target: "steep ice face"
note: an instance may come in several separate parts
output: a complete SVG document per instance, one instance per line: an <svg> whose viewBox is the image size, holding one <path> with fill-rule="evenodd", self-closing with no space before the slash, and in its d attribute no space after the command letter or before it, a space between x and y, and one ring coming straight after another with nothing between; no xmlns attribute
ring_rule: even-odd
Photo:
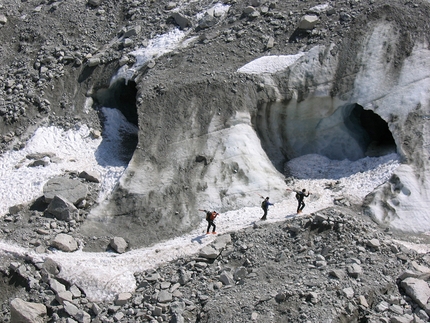
<svg viewBox="0 0 430 323"><path fill-rule="evenodd" d="M337 88L337 95L333 96L332 91L335 82L339 82L335 74L340 63L337 56L327 55L331 50L323 47L315 47L292 63L275 70L272 74L265 72L265 68L256 64L249 64L238 70L244 73L255 74L261 72L267 92L275 93L272 100L259 104L254 123L266 152L277 169L281 171L288 160L311 154L317 154L339 160L347 159L352 161L359 160L368 155L382 155L397 152L406 160L414 164L405 170L406 165L393 174L403 186L402 192L397 193L389 182L367 199L367 212L376 220L401 230L422 232L430 229L430 225L417 225L414 219L426 219L421 223L430 223L427 219L430 214L425 206L428 201L427 193L430 188L428 181L424 180L417 182L414 178L428 178L427 172L429 156L427 140L429 133L424 121L430 110L430 67L428 43L415 43L413 51L399 64L395 66L393 57L387 57L390 53L386 46L395 48L400 38L398 30L391 25L385 23L376 25L369 32L356 56L358 70L356 74L347 76L349 85ZM411 149L411 141L415 148ZM380 131L381 126L386 130Z"/></svg>

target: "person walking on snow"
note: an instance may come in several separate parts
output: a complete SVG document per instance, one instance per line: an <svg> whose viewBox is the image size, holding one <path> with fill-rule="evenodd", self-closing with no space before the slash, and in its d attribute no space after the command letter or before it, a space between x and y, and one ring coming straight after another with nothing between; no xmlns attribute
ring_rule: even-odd
<svg viewBox="0 0 430 323"><path fill-rule="evenodd" d="M262 220L267 220L267 217L268 209L270 205L274 205L274 204L269 202L269 197L266 197L263 201L261 205L262 209L263 209L264 213L261 219ZM260 197L264 198L263 196Z"/></svg>
<svg viewBox="0 0 430 323"><path fill-rule="evenodd" d="M216 226L214 222L215 219L218 215L219 214L215 211L199 210L206 213L206 220L208 223L206 234L209 234L210 232L210 228L213 227L212 232L212 234L216 234Z"/></svg>
<svg viewBox="0 0 430 323"><path fill-rule="evenodd" d="M302 213L303 208L304 210L305 205L304 201L304 197L308 197L311 193L309 191L306 195L306 189L302 189L302 191L296 190L292 190L287 188L288 191L292 191L296 193L296 198L298 202L297 213L298 214Z"/></svg>

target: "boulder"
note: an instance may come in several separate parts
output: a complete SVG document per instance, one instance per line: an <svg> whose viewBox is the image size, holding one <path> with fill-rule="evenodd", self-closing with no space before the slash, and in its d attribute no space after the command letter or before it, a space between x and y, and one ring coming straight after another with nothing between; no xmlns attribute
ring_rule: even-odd
<svg viewBox="0 0 430 323"><path fill-rule="evenodd" d="M27 302L19 298L16 298L11 301L10 306L11 319L10 320L11 323L45 323L45 318L47 314L47 310L45 305L39 303L35 303Z"/></svg>
<svg viewBox="0 0 430 323"><path fill-rule="evenodd" d="M55 279L50 279L49 282L50 287L54 292L55 294L59 294L59 293L67 291L65 285L59 282Z"/></svg>
<svg viewBox="0 0 430 323"><path fill-rule="evenodd" d="M121 237L115 237L113 238L112 238L109 245L112 249L118 253L123 253L127 250L126 249L128 246L127 242Z"/></svg>
<svg viewBox="0 0 430 323"><path fill-rule="evenodd" d="M423 280L415 278L410 277L403 280L400 285L404 289L406 294L413 300L422 308L425 308L430 297L430 288L427 282Z"/></svg>
<svg viewBox="0 0 430 323"><path fill-rule="evenodd" d="M173 12L171 16L175 20L176 24L181 28L179 29L184 29L188 27L192 26L192 24L189 18L188 18L184 15L178 12Z"/></svg>
<svg viewBox="0 0 430 323"><path fill-rule="evenodd" d="M298 29L305 30L312 30L315 26L317 23L319 19L318 16L314 15L305 15L301 20L299 24Z"/></svg>
<svg viewBox="0 0 430 323"><path fill-rule="evenodd" d="M76 220L79 216L79 212L77 208L71 203L66 199L61 196L55 195L48 207L45 211L45 216L52 216L58 220L67 221Z"/></svg>
<svg viewBox="0 0 430 323"><path fill-rule="evenodd" d="M220 253L220 252L215 249L214 247L210 246L204 246L200 251L199 255L204 258L213 259L217 258Z"/></svg>
<svg viewBox="0 0 430 323"><path fill-rule="evenodd" d="M66 234L60 233L51 241L51 246L60 250L67 252L72 252L78 249L78 245L75 239L71 236Z"/></svg>
<svg viewBox="0 0 430 323"><path fill-rule="evenodd" d="M88 190L87 186L76 180L64 178L53 178L46 183L43 188L44 198L46 203L50 203L55 196L62 196L62 197L75 205L79 204L88 194Z"/></svg>

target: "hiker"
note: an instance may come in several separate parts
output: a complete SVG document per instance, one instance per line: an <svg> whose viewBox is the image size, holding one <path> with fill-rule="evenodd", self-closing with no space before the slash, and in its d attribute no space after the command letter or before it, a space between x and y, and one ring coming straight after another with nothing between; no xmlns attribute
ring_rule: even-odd
<svg viewBox="0 0 430 323"><path fill-rule="evenodd" d="M263 201L261 205L262 209L263 209L264 213L261 219L262 220L267 220L267 217L268 209L270 205L274 205L274 204L269 202L269 197L266 197ZM260 197L264 198L263 196Z"/></svg>
<svg viewBox="0 0 430 323"><path fill-rule="evenodd" d="M206 219L208 223L206 234L209 234L210 232L210 228L213 227L212 234L216 234L216 226L214 222L215 218L219 215L218 214L216 211L200 210L206 213Z"/></svg>
<svg viewBox="0 0 430 323"><path fill-rule="evenodd" d="M304 197L308 197L311 193L309 191L306 195L306 189L302 189L302 191L296 190L292 190L287 188L288 191L292 191L296 193L296 198L298 202L297 213L298 214L302 213L303 208L304 210L305 205L304 201Z"/></svg>

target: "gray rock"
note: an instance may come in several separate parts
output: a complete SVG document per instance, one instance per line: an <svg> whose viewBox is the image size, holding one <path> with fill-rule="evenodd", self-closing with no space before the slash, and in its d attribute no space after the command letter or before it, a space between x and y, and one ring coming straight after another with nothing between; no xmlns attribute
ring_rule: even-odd
<svg viewBox="0 0 430 323"><path fill-rule="evenodd" d="M173 12L171 16L175 21L178 26L182 29L193 26L192 25L191 20L180 12Z"/></svg>
<svg viewBox="0 0 430 323"><path fill-rule="evenodd" d="M116 296L115 301L114 300L115 305L119 306L123 306L124 305L131 299L132 295L132 294L127 292L125 293L121 293Z"/></svg>
<svg viewBox="0 0 430 323"><path fill-rule="evenodd" d="M53 178L46 183L43 188L44 198L46 203L50 203L55 196L61 196L68 201L76 205L81 201L87 197L88 191L87 186L76 180L64 178Z"/></svg>
<svg viewBox="0 0 430 323"><path fill-rule="evenodd" d="M400 282L400 286L405 290L406 294L418 304L421 308L425 308L430 297L430 288L427 282L423 280L415 278L407 278Z"/></svg>
<svg viewBox="0 0 430 323"><path fill-rule="evenodd" d="M224 235L219 235L211 245L217 250L221 252L228 244L231 244L231 235L229 234L222 234Z"/></svg>
<svg viewBox="0 0 430 323"><path fill-rule="evenodd" d="M243 280L246 276L248 272L246 268L242 266L238 268L237 268L234 273L233 276L234 280Z"/></svg>
<svg viewBox="0 0 430 323"><path fill-rule="evenodd" d="M157 298L158 302L163 303L171 302L173 298L171 293L169 291L165 290L161 290L158 294Z"/></svg>
<svg viewBox="0 0 430 323"><path fill-rule="evenodd" d="M305 30L312 30L318 22L319 20L318 16L314 15L305 15L301 20L298 26L298 29Z"/></svg>
<svg viewBox="0 0 430 323"><path fill-rule="evenodd" d="M71 285L73 286L70 286L69 290L72 294L74 299L75 298L78 298L82 296L81 290L75 285Z"/></svg>
<svg viewBox="0 0 430 323"><path fill-rule="evenodd" d="M75 239L71 236L67 234L59 233L51 242L51 246L60 250L67 252L72 252L78 249L78 245Z"/></svg>
<svg viewBox="0 0 430 323"><path fill-rule="evenodd" d="M267 48L265 49L269 49L273 48L275 43L275 39L273 37L269 37L269 38L267 42L265 47Z"/></svg>
<svg viewBox="0 0 430 323"><path fill-rule="evenodd" d="M74 316L76 320L80 323L90 323L92 322L91 315L87 313L87 312L83 310L79 310L77 314Z"/></svg>
<svg viewBox="0 0 430 323"><path fill-rule="evenodd" d="M67 291L66 290L66 286L63 284L59 282L55 279L50 279L49 282L50 288L56 293L54 294L59 294L59 293Z"/></svg>
<svg viewBox="0 0 430 323"><path fill-rule="evenodd" d="M103 63L102 62L102 61L100 57L96 56L88 58L87 63L88 66L91 67L95 67Z"/></svg>
<svg viewBox="0 0 430 323"><path fill-rule="evenodd" d="M347 267L347 272L350 277L354 278L358 278L362 273L362 267L359 265L355 263Z"/></svg>
<svg viewBox="0 0 430 323"><path fill-rule="evenodd" d="M18 204L20 205L16 205L9 207L9 214L12 215L18 214L20 212L24 209L25 205L23 204Z"/></svg>
<svg viewBox="0 0 430 323"><path fill-rule="evenodd" d="M55 298L60 304L64 304L64 301L72 302L73 300L73 294L69 291L62 291L57 294Z"/></svg>
<svg viewBox="0 0 430 323"><path fill-rule="evenodd" d="M176 8L177 5L176 2L168 2L165 7L166 10L171 10L175 8Z"/></svg>
<svg viewBox="0 0 430 323"><path fill-rule="evenodd" d="M220 253L220 252L216 250L216 249L211 246L204 246L200 251L199 256L204 258L213 259L217 258Z"/></svg>
<svg viewBox="0 0 430 323"><path fill-rule="evenodd" d="M79 310L79 308L77 306L72 303L68 301L64 301L63 304L64 311L71 316L74 317L78 314Z"/></svg>
<svg viewBox="0 0 430 323"><path fill-rule="evenodd" d="M63 221L69 221L78 219L79 215L78 209L71 203L66 199L61 196L57 195L52 199L45 212L48 217L52 216L57 219Z"/></svg>
<svg viewBox="0 0 430 323"><path fill-rule="evenodd" d="M36 167L40 166L45 167L49 165L50 163L50 161L45 159L39 159L41 160L36 160L28 164L28 167Z"/></svg>
<svg viewBox="0 0 430 323"><path fill-rule="evenodd" d="M43 264L43 268L45 268L47 272L53 275L57 275L61 270L61 267L51 258L47 257L44 262Z"/></svg>
<svg viewBox="0 0 430 323"><path fill-rule="evenodd" d="M354 297L354 292L353 288L349 287L345 288L342 291L346 298L351 299Z"/></svg>
<svg viewBox="0 0 430 323"><path fill-rule="evenodd" d="M213 26L217 23L217 19L212 15L208 14L205 14L198 22L198 27L201 29L205 29L209 28Z"/></svg>
<svg viewBox="0 0 430 323"><path fill-rule="evenodd" d="M103 0L88 0L88 4L92 6L96 7L100 6Z"/></svg>
<svg viewBox="0 0 430 323"><path fill-rule="evenodd" d="M38 303L27 302L19 298L14 298L10 303L10 313L11 317L10 322L13 323L44 323L47 315L47 309L45 305Z"/></svg>
<svg viewBox="0 0 430 323"><path fill-rule="evenodd" d="M6 16L2 14L0 14L0 25L5 25L7 22L8 21Z"/></svg>
<svg viewBox="0 0 430 323"><path fill-rule="evenodd" d="M232 274L229 272L223 271L220 275L219 280L225 285L234 285L234 280Z"/></svg>
<svg viewBox="0 0 430 323"><path fill-rule="evenodd" d="M184 285L190 281L191 280L191 276L189 272L185 270L181 270L178 282L179 284Z"/></svg>
<svg viewBox="0 0 430 323"><path fill-rule="evenodd" d="M377 239L372 239L368 241L367 242L367 246L371 248L378 249L379 249L380 245L381 245L379 240Z"/></svg>
<svg viewBox="0 0 430 323"><path fill-rule="evenodd" d="M410 323L414 322L414 317L411 315L406 315L402 316L392 316L390 319L390 323Z"/></svg>
<svg viewBox="0 0 430 323"><path fill-rule="evenodd" d="M139 35L141 33L142 29L140 25L136 25L128 28L127 29L123 35L124 38L127 38Z"/></svg>
<svg viewBox="0 0 430 323"><path fill-rule="evenodd" d="M345 278L346 275L344 270L338 269L332 269L334 270L330 270L329 275L336 278L341 280Z"/></svg>
<svg viewBox="0 0 430 323"><path fill-rule="evenodd" d="M89 182L98 183L100 183L100 175L98 172L94 171L82 171L79 175L80 178L83 178Z"/></svg>
<svg viewBox="0 0 430 323"><path fill-rule="evenodd" d="M121 237L115 237L111 239L109 246L118 253L124 253L126 250L128 246L127 242Z"/></svg>

